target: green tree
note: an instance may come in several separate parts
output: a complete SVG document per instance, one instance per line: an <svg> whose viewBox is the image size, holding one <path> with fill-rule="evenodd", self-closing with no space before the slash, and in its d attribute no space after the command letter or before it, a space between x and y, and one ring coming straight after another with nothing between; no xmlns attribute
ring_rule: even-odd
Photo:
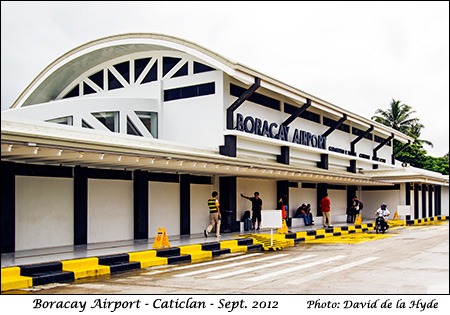
<svg viewBox="0 0 450 315"><path fill-rule="evenodd" d="M405 104L401 104L401 101L399 100L392 99L390 106L387 110L377 109L373 118L371 119L388 126L405 134L413 137L411 134L411 126L417 124L419 120L418 118L412 118L411 116L415 113L410 106Z"/></svg>
<svg viewBox="0 0 450 315"><path fill-rule="evenodd" d="M414 142L395 157L400 161L408 163L412 166L437 172L447 175L449 174L449 163L448 152L444 157L436 158L427 155L427 151L423 147L423 143L433 147L433 143L427 140L420 139L422 129L424 125L420 123L418 118L411 117L415 112L411 107L405 104L402 104L400 100L392 99L390 106L387 110L377 109L372 119L401 132L413 138ZM397 152L403 145L394 139L394 152Z"/></svg>

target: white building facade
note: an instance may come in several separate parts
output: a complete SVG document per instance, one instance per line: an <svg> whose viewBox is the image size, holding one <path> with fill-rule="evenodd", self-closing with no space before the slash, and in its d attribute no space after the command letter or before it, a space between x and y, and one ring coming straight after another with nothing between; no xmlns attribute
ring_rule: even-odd
<svg viewBox="0 0 450 315"><path fill-rule="evenodd" d="M303 202L310 203L315 214L321 215L316 205L327 192L331 200L333 217L344 217L350 201L355 194L364 203L363 218L372 219L373 213L383 201L394 211L401 205L411 205L411 219L448 215L448 176L409 167L394 160L393 139L407 145L413 140L397 131L346 110L185 40L160 34L124 34L96 40L76 48L57 59L40 73L7 111L2 112L1 132L2 184L2 253L59 246L69 246L155 237L159 227L164 227L169 236L201 233L209 223L207 201L213 191L218 191L226 231L237 231L244 211L251 208L251 204L239 195L252 196L255 191L259 192L265 209L277 209L280 197L288 194L290 218Z"/></svg>

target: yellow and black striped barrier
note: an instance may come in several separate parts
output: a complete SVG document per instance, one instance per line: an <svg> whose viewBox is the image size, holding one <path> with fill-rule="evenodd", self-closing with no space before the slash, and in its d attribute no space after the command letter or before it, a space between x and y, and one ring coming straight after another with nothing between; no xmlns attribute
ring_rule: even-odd
<svg viewBox="0 0 450 315"><path fill-rule="evenodd" d="M146 268L154 266L213 259L211 258L222 254L238 252L246 252L254 250L262 250L262 244L256 242L252 239L241 238L241 239L223 241L174 247L166 249L155 249L143 251L131 252L124 254L85 258L72 260L67 260L49 263L1 268L1 291L7 291L21 289L44 284L63 282L69 282L81 279L95 277L108 276L112 274L129 270Z"/></svg>
<svg viewBox="0 0 450 315"><path fill-rule="evenodd" d="M349 234L366 232L374 229L375 223L368 223L359 225L338 227L283 234L273 234L273 246L271 246L270 235L266 234L254 234L238 235L238 239L176 247L165 249L155 249L143 251L131 252L124 254L76 259L41 264L7 267L1 269L1 292L6 291L26 288L34 286L60 282L68 282L85 278L107 276L111 274L129 270L169 264L207 260L219 255L228 253L243 252L254 250L268 250L272 251L294 246L302 242ZM417 225L426 224L449 219L445 216L436 217L405 221L407 225Z"/></svg>

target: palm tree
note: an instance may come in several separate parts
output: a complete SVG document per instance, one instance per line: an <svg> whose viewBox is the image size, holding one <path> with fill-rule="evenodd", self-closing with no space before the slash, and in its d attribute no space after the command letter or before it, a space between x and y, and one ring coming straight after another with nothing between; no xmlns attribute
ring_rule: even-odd
<svg viewBox="0 0 450 315"><path fill-rule="evenodd" d="M418 122L418 118L410 118L416 111L411 111L411 107L405 104L401 104L401 101L399 100L392 99L390 106L387 110L377 109L373 118L371 119L397 130L407 134L412 124ZM377 116L378 113L381 116Z"/></svg>
<svg viewBox="0 0 450 315"><path fill-rule="evenodd" d="M419 139L419 138L421 134L421 129L424 128L424 125L420 123L417 122L412 124L409 131L409 135L413 137L415 139L414 142L420 144L420 145L425 144L429 145L432 149L434 147L433 143L427 140Z"/></svg>
<svg viewBox="0 0 450 315"><path fill-rule="evenodd" d="M410 106L405 104L401 104L401 101L399 100L392 99L390 106L387 110L377 109L374 116L372 116L372 120L374 120L401 132L415 139L414 143L420 144L424 143L433 147L433 145L430 141L426 140L420 140L421 129L424 128L424 125L419 123L419 118L413 118L411 115L415 113Z"/></svg>

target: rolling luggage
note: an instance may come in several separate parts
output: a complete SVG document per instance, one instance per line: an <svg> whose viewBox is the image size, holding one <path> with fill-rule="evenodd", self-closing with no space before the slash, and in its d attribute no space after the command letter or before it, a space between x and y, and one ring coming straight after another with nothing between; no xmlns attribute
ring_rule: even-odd
<svg viewBox="0 0 450 315"><path fill-rule="evenodd" d="M347 214L347 223L354 223L355 219L355 215L351 214Z"/></svg>

